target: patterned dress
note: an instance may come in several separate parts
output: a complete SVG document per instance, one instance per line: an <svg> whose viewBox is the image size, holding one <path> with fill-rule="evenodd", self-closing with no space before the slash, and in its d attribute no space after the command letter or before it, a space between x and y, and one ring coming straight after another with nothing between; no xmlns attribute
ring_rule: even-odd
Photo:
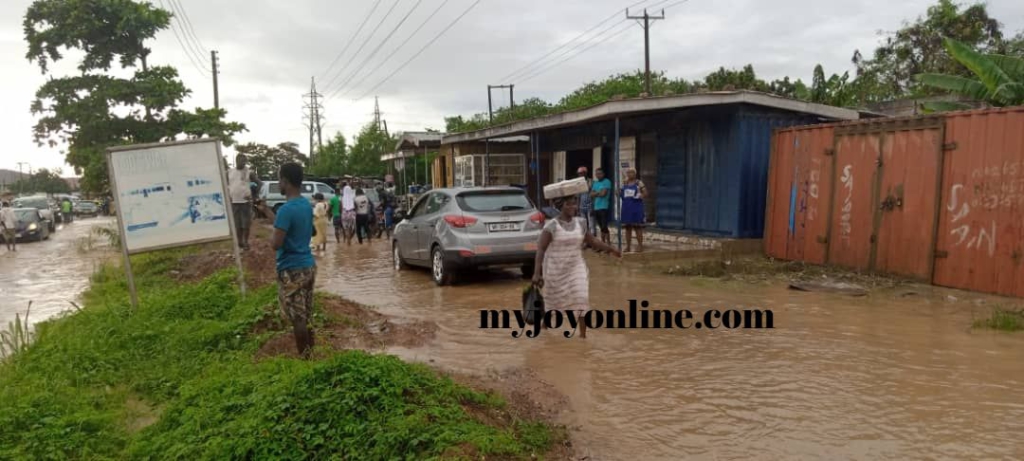
<svg viewBox="0 0 1024 461"><path fill-rule="evenodd" d="M549 220L544 226L544 230L552 234L552 240L545 253L542 271L543 282L542 294L546 310L558 310L565 311L574 310L584 312L589 310L589 274L583 255L583 245L586 225L582 218L577 217L567 224L557 218Z"/></svg>

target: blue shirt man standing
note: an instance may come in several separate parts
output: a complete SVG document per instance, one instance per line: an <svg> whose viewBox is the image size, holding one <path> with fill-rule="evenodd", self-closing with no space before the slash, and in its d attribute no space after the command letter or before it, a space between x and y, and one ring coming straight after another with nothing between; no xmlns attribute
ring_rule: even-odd
<svg viewBox="0 0 1024 461"><path fill-rule="evenodd" d="M610 233L608 227L610 203L611 191L612 185L610 180L606 178L603 169L597 169L595 172L596 181L593 182L590 195L594 198L594 212L593 210L595 224L601 229L601 240L606 243L610 243Z"/></svg>
<svg viewBox="0 0 1024 461"><path fill-rule="evenodd" d="M278 277L278 293L280 306L292 324L297 347L299 351L307 359L314 345L313 333L309 325L313 306L313 297L316 274L316 264L311 252L310 245L313 229L313 217L312 204L300 194L304 170L298 163L287 163L281 166L279 173L280 187L287 200L275 213L261 203L261 210L274 221L274 232L272 238L272 246L276 251L276 268Z"/></svg>

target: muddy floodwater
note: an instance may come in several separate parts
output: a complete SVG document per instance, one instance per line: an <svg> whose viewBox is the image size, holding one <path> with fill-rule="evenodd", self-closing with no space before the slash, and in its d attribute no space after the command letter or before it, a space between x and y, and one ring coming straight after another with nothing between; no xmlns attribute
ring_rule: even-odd
<svg viewBox="0 0 1024 461"><path fill-rule="evenodd" d="M114 222L113 218L97 218L77 219L67 226L58 225L57 231L46 241L18 243L16 252L8 252L5 246L0 245L0 325L6 326L19 313L23 319L30 300L32 304L29 320L33 324L47 319L67 309L73 309L71 302L77 302L82 291L88 287L89 277L105 258L110 258L112 253L104 238L91 235L93 227L110 225ZM121 253L112 252L115 257Z"/></svg>
<svg viewBox="0 0 1024 461"><path fill-rule="evenodd" d="M973 316L987 315L993 300L972 293L901 295L890 293L858 298L829 294L789 291L784 287L688 279L590 257L592 305L599 309L627 308L629 299L646 299L653 308L694 310L696 316L710 308L757 308L773 310L775 330L592 330L585 341L547 333L536 339L513 339L508 330L480 330L479 309L518 308L523 281L516 270L474 274L468 284L437 288L425 270L393 271L387 242L375 241L372 246L331 246L319 260L319 288L380 308L384 313L433 320L441 326L437 339L424 349L390 351L406 358L471 373L525 366L569 399L563 422L571 429L575 443L594 460L780 459L1024 459L1024 335L970 329Z"/></svg>

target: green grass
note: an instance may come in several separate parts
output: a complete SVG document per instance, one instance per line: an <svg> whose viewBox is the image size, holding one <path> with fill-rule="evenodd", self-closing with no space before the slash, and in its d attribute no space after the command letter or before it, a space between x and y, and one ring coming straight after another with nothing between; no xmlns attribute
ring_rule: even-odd
<svg viewBox="0 0 1024 461"><path fill-rule="evenodd" d="M466 404L500 407L505 404L498 397L469 390L423 366L408 364L394 357L349 351L314 362L282 358L256 362L253 357L261 342L276 332L251 335L252 326L276 312L276 289L272 285L251 292L244 300L239 297L234 270L224 270L196 284L181 284L164 276L188 250L175 250L133 257L141 308L132 311L122 270L105 265L92 278L92 287L85 293L83 310L39 325L33 345L0 364L0 459L290 459L331 458L343 454L345 459L425 459L465 450L480 454L517 457L544 452L558 436L546 425L523 420L501 428L476 420L462 409Z"/></svg>
<svg viewBox="0 0 1024 461"><path fill-rule="evenodd" d="M974 328L985 328L1011 332L1024 330L1024 310L1013 311L997 307L993 309L991 317L984 319L978 319L974 321Z"/></svg>

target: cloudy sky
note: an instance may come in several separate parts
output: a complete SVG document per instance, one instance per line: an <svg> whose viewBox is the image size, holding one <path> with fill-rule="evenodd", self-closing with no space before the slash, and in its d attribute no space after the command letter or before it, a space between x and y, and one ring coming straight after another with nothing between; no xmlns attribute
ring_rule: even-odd
<svg viewBox="0 0 1024 461"><path fill-rule="evenodd" d="M391 131L419 131L426 127L444 129L443 116L487 111L486 85L514 83L516 100L536 96L552 101L585 82L643 67L643 29L617 18L606 21L583 39L605 32L588 43L575 42L508 80L500 80L616 14L637 0L382 0L367 19L377 0L179 0L199 42L194 51L204 55L191 60L175 34L178 22L151 41L151 63L174 65L193 92L183 107L210 107L214 104L207 49L220 52L220 102L233 120L245 123L250 130L238 139L271 144L292 140L308 151L308 132L303 123L303 97L315 76L325 96L325 137L340 131L350 139L372 117L375 94ZM921 15L934 0L852 0L823 2L819 0L690 0L667 9L666 20L656 22L651 31L651 67L674 76L697 79L721 66L738 67L751 62L761 78L793 77L809 80L814 65L822 62L828 74L850 70L849 60L855 48L868 52L878 43L880 31L895 30L902 21ZM35 91L47 78L26 58L21 20L31 0L0 1L0 56L5 68L0 80L0 138L3 142L0 168L18 170L18 162L26 162L24 168L61 167L68 173L60 148L39 148L31 138L32 115L27 111ZM1024 2L1017 0L990 0L989 12L1003 23L1008 34L1024 29ZM420 54L422 48L465 11L462 19ZM679 0L646 0L637 7L675 5ZM77 63L69 62L53 67L56 75L70 74ZM155 4L173 11L169 0L154 0ZM495 101L504 104L508 97L495 90ZM353 35L365 19L365 26L353 41Z"/></svg>

